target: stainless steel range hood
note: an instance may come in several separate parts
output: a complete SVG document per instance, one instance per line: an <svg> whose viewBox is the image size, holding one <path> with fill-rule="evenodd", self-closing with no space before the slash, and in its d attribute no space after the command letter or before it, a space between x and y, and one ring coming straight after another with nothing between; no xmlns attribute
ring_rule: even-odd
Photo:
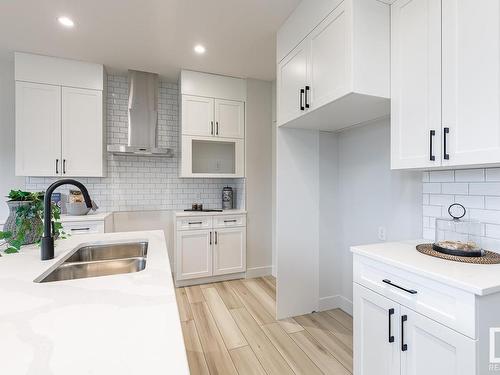
<svg viewBox="0 0 500 375"><path fill-rule="evenodd" d="M115 144L107 146L108 152L119 155L152 156L167 157L173 156L172 150L168 148L160 148L157 141L158 137L157 131L158 117L158 86L159 79L157 74L131 70L129 70L128 75L129 90L128 109L128 145L121 145Z"/></svg>

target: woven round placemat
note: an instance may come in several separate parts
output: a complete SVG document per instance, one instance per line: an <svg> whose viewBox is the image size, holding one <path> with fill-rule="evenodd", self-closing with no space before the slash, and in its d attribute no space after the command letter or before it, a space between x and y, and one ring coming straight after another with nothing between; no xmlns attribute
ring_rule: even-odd
<svg viewBox="0 0 500 375"><path fill-rule="evenodd" d="M432 248L432 244L421 244L416 246L416 249L421 253L431 256L443 259L459 262L474 264L500 264L500 254L493 252L485 250L483 256L479 257L465 257L450 255L438 252Z"/></svg>

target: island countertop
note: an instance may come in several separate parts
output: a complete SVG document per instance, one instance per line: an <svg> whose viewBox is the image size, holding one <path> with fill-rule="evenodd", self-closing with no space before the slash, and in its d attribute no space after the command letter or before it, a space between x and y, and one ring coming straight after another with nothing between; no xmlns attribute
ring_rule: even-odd
<svg viewBox="0 0 500 375"><path fill-rule="evenodd" d="M410 241L394 242L352 246L351 250L354 254L367 257L412 272L477 295L486 295L500 292L500 264L475 264L463 263L441 259L423 254L416 250L416 245L430 242L423 240L412 240Z"/></svg>
<svg viewBox="0 0 500 375"><path fill-rule="evenodd" d="M163 230L138 232L82 235L56 241L55 259L50 261L40 261L40 248L36 246L25 246L20 253L0 257L0 373L12 375L29 374L37 375L140 374L189 374L188 366ZM44 283L32 282L36 278L74 248L83 244L93 244L138 241L148 241L148 252L145 270L135 273Z"/></svg>

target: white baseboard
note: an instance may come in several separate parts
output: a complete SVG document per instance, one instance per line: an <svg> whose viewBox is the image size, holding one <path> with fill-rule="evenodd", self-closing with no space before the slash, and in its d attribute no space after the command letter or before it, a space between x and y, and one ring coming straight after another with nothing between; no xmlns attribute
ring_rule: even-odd
<svg viewBox="0 0 500 375"><path fill-rule="evenodd" d="M258 277L267 276L272 274L272 266L263 266L259 267L247 268L246 275L247 278L253 278Z"/></svg>
<svg viewBox="0 0 500 375"><path fill-rule="evenodd" d="M352 316L353 314L353 306L352 302L343 296L339 295L335 295L333 296L321 297L319 300L319 311L321 311L339 308L345 312Z"/></svg>

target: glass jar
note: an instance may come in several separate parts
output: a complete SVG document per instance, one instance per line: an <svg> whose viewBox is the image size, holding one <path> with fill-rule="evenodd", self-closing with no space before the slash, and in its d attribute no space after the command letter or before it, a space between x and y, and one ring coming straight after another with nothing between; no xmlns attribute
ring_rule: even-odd
<svg viewBox="0 0 500 375"><path fill-rule="evenodd" d="M459 256L467 256L472 257L483 256L483 252L481 240L482 232L482 223L472 220L464 220L463 218L466 214L466 210L462 205L454 203L448 208L448 212L451 218L442 218L436 219L435 237L435 241L433 245L433 249L442 253Z"/></svg>

